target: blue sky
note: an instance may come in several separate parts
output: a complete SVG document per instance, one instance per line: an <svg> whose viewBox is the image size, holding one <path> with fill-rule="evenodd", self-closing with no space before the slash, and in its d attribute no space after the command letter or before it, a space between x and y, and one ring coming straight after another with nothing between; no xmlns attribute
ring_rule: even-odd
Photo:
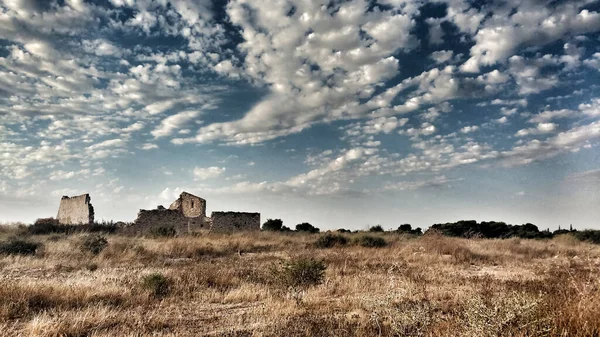
<svg viewBox="0 0 600 337"><path fill-rule="evenodd" d="M282 218L289 227L306 220L323 229L347 228L360 229L376 223L392 229L406 222L423 228L435 223L465 219L505 221L516 224L531 222L545 229L572 224L577 228L600 228L600 50L600 1L416 1L233 0L225 1L193 0L8 0L0 4L0 221L27 221L55 215L61 195L91 194L98 219L133 221L138 210L169 204L183 190L205 197L208 210L258 211L265 218Z"/></svg>

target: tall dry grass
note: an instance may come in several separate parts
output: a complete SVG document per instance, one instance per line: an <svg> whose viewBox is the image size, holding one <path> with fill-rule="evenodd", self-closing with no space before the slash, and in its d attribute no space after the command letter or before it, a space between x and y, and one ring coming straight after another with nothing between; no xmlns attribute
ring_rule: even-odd
<svg viewBox="0 0 600 337"><path fill-rule="evenodd" d="M378 234L388 243L383 247L363 247L355 243L356 234L344 234L349 244L330 248L315 248L319 234L237 233L170 238L149 238L106 235L108 245L96 256L79 249L83 235L49 235L33 237L45 247L34 256L0 256L0 330L4 336L380 336L600 336L600 247L561 236L549 241L461 239L432 234L417 238L395 234ZM287 262L307 257L327 265L323 279L301 288L280 281L283 275L272 272ZM150 275L166 285L157 297L145 280ZM301 268L293 275L304 275Z"/></svg>

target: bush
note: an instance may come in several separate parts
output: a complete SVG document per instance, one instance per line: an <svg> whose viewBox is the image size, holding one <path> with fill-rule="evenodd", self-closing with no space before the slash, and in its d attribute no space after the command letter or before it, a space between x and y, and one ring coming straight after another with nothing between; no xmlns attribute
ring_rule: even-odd
<svg viewBox="0 0 600 337"><path fill-rule="evenodd" d="M317 285L322 283L324 278L324 274L327 267L325 263L321 260L317 260L313 258L298 258L293 260L281 263L279 266L273 266L271 269L271 280L273 284L286 288L306 288Z"/></svg>
<svg viewBox="0 0 600 337"><path fill-rule="evenodd" d="M7 242L0 243L0 254L13 255L35 255L36 251L41 247L41 244L39 243L16 239L14 239Z"/></svg>
<svg viewBox="0 0 600 337"><path fill-rule="evenodd" d="M169 279L163 275L159 273L153 273L155 274L150 274L143 277L141 283L141 287L145 290L149 292L151 296L156 297L162 297L166 296L170 293L171 287L171 283Z"/></svg>
<svg viewBox="0 0 600 337"><path fill-rule="evenodd" d="M90 233L96 232L103 233L113 233L117 231L118 227L111 222L75 225L68 225L60 224L57 219L51 218L42 218L37 220L33 225L25 227L24 231L27 234L37 235L54 234L61 234Z"/></svg>
<svg viewBox="0 0 600 337"><path fill-rule="evenodd" d="M168 226L162 226L158 227L154 227L150 229L150 234L155 237L173 237L176 235L176 231L174 227Z"/></svg>
<svg viewBox="0 0 600 337"><path fill-rule="evenodd" d="M320 230L309 223L305 223L307 222L296 225L296 231L301 232L318 233Z"/></svg>
<svg viewBox="0 0 600 337"><path fill-rule="evenodd" d="M356 243L361 246L364 247L375 248L379 248L383 247L387 245L387 243L384 238L373 236L365 235L358 238L357 237Z"/></svg>
<svg viewBox="0 0 600 337"><path fill-rule="evenodd" d="M412 226L409 224L403 224L398 227L397 232L403 234L422 235L422 231L421 228L412 229Z"/></svg>
<svg viewBox="0 0 600 337"><path fill-rule="evenodd" d="M263 223L262 230L273 231L281 231L283 226L283 223L281 219L268 219L264 224Z"/></svg>
<svg viewBox="0 0 600 337"><path fill-rule="evenodd" d="M596 244L600 244L600 230L585 230L581 231L576 231L572 232L572 233L575 237L581 241L585 241Z"/></svg>
<svg viewBox="0 0 600 337"><path fill-rule="evenodd" d="M107 247L108 243L107 239L101 236L97 235L90 235L83 238L80 247L83 252L88 252L94 254L92 255L97 255L103 250Z"/></svg>
<svg viewBox="0 0 600 337"><path fill-rule="evenodd" d="M381 225L375 225L377 226L373 226L369 228L369 232L384 232L384 230Z"/></svg>
<svg viewBox="0 0 600 337"><path fill-rule="evenodd" d="M348 243L348 239L345 237L341 235L329 234L329 233L320 237L316 240L315 245L318 248L331 248L337 246L344 246Z"/></svg>

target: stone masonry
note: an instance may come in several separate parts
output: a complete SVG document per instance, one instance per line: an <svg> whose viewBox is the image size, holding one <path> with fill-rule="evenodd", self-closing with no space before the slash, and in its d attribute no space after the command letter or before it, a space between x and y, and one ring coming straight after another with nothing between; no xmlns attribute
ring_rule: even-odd
<svg viewBox="0 0 600 337"><path fill-rule="evenodd" d="M211 216L212 220L212 231L220 232L243 231L247 231L260 230L260 213L232 212L212 212Z"/></svg>
<svg viewBox="0 0 600 337"><path fill-rule="evenodd" d="M89 194L83 194L83 195L71 197L65 196L61 198L60 204L57 216L57 219L60 224L72 225L91 224L94 222L94 209L90 201L91 201Z"/></svg>
<svg viewBox="0 0 600 337"><path fill-rule="evenodd" d="M189 218L204 217L206 216L206 200L186 192L180 194L179 198L172 203L169 208L171 210L177 210L181 212L184 216Z"/></svg>
<svg viewBox="0 0 600 337"><path fill-rule="evenodd" d="M168 209L160 206L153 210L140 210L134 226L131 230L145 230L158 227L170 227L175 229L177 233L188 233L201 231L210 229L210 219L206 217L206 200L186 192L182 192L178 199L173 202Z"/></svg>

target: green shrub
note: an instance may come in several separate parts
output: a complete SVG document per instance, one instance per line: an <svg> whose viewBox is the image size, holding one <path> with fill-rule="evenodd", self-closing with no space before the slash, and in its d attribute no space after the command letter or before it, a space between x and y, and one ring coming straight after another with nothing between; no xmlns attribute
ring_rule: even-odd
<svg viewBox="0 0 600 337"><path fill-rule="evenodd" d="M387 243L383 237L364 235L359 237L356 240L356 244L357 244L363 247L376 248L378 248L383 247L387 245Z"/></svg>
<svg viewBox="0 0 600 337"><path fill-rule="evenodd" d="M41 247L40 243L17 239L13 239L6 242L0 243L0 254L13 255L35 255L36 251Z"/></svg>
<svg viewBox="0 0 600 337"><path fill-rule="evenodd" d="M373 226L369 228L369 232L384 232L384 230L382 226L380 225L375 225L377 226Z"/></svg>
<svg viewBox="0 0 600 337"><path fill-rule="evenodd" d="M108 242L106 238L98 235L89 235L82 239L80 248L84 252L92 253L93 255L97 255L108 246Z"/></svg>
<svg viewBox="0 0 600 337"><path fill-rule="evenodd" d="M585 241L590 242L596 244L600 244L600 230L585 230L581 231L573 231L572 233L575 237L581 241Z"/></svg>
<svg viewBox="0 0 600 337"><path fill-rule="evenodd" d="M149 292L151 296L156 297L162 297L166 296L170 293L171 287L171 282L168 278L163 275L159 273L153 273L155 274L150 274L143 277L141 281L141 287L145 290Z"/></svg>
<svg viewBox="0 0 600 337"><path fill-rule="evenodd" d="M320 230L309 223L303 222L305 223L303 223L296 225L296 230L297 232L301 232L318 233Z"/></svg>
<svg viewBox="0 0 600 337"><path fill-rule="evenodd" d="M173 237L176 235L176 231L174 227L170 226L162 226L158 227L154 227L150 230L150 234L155 237Z"/></svg>
<svg viewBox="0 0 600 337"><path fill-rule="evenodd" d="M332 234L328 233L320 237L316 240L315 245L318 248L331 248L337 246L344 246L348 243L348 239L345 237L341 235Z"/></svg>
<svg viewBox="0 0 600 337"><path fill-rule="evenodd" d="M324 278L324 274L327 267L324 261L311 258L298 258L290 261L282 262L280 265L271 267L271 284L285 288L306 288L317 285L322 283Z"/></svg>
<svg viewBox="0 0 600 337"><path fill-rule="evenodd" d="M281 231L283 226L283 223L281 219L267 219L267 221L263 224L262 229L262 230L273 231Z"/></svg>
<svg viewBox="0 0 600 337"><path fill-rule="evenodd" d="M110 222L95 223L82 225L70 225L60 224L57 219L51 218L42 218L37 220L33 225L24 228L24 234L38 235L53 234L67 234L67 235L79 233L113 233L118 230L118 226Z"/></svg>

